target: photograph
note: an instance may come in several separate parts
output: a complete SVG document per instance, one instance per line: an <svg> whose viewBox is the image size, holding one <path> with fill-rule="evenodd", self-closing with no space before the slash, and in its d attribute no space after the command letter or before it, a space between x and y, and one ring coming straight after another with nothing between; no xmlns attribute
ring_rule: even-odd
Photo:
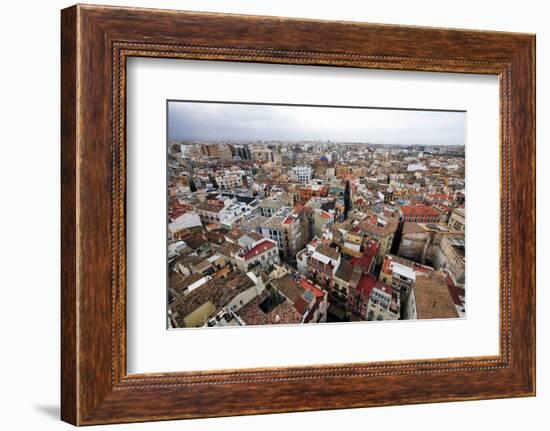
<svg viewBox="0 0 550 431"><path fill-rule="evenodd" d="M434 110L415 108L311 105L183 100L167 100L167 328L209 328L271 325L467 318L465 277L466 183L465 179L466 111Z"/></svg>

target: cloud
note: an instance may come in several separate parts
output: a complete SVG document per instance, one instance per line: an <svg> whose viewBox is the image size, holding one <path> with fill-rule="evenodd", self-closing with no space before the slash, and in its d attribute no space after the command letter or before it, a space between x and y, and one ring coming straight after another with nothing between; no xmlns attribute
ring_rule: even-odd
<svg viewBox="0 0 550 431"><path fill-rule="evenodd" d="M423 145L465 145L466 112L336 107L317 107L294 105L289 106L206 102L190 102L170 101L168 107L169 140L326 140L348 142L366 142L386 144Z"/></svg>

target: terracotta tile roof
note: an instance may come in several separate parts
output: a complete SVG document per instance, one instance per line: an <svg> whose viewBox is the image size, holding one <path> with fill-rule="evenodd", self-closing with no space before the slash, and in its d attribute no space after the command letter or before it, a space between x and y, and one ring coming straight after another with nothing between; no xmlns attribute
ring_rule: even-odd
<svg viewBox="0 0 550 431"><path fill-rule="evenodd" d="M399 220L395 217L388 218L385 226L380 226L372 222L368 219L361 221L358 226L360 227L362 231L375 235L379 237L386 237L395 233L397 229L399 224Z"/></svg>
<svg viewBox="0 0 550 431"><path fill-rule="evenodd" d="M203 277L201 274L192 274L186 277L175 271L169 271L169 279L168 284L169 288L173 290L177 294L182 294L185 289L190 285L195 282L199 280Z"/></svg>
<svg viewBox="0 0 550 431"><path fill-rule="evenodd" d="M208 242L202 237L202 233L200 233L195 235L182 238L183 240L191 249L196 250Z"/></svg>
<svg viewBox="0 0 550 431"><path fill-rule="evenodd" d="M249 232L251 233L247 233L246 235L256 241L259 241L263 239L264 237L260 234L256 232Z"/></svg>
<svg viewBox="0 0 550 431"><path fill-rule="evenodd" d="M270 312L267 316L268 320L268 324L296 324L302 322L302 316L289 301L285 301Z"/></svg>
<svg viewBox="0 0 550 431"><path fill-rule="evenodd" d="M437 270L427 275L417 277L414 287L417 312L419 319L450 318L455 318L459 317L445 279L445 275Z"/></svg>
<svg viewBox="0 0 550 431"><path fill-rule="evenodd" d="M212 231L211 232L207 232L206 235L208 241L213 244L220 245L224 243L225 239L224 235L218 232Z"/></svg>
<svg viewBox="0 0 550 431"><path fill-rule="evenodd" d="M261 227L276 230L280 230L284 227L282 227L284 219L284 218L280 216L274 215L268 219L263 223Z"/></svg>
<svg viewBox="0 0 550 431"><path fill-rule="evenodd" d="M237 240L243 236L244 236L248 233L241 229L237 227L236 227L226 234L227 237L234 240Z"/></svg>
<svg viewBox="0 0 550 431"><path fill-rule="evenodd" d="M321 289L320 289L311 283L306 279L303 277L300 278L300 283L301 287L305 290L309 290L313 293L316 298L322 298L324 297L326 293Z"/></svg>
<svg viewBox="0 0 550 431"><path fill-rule="evenodd" d="M229 242L225 242L221 247L216 250L216 253L223 255L230 258L237 254L243 248L239 245L234 243Z"/></svg>
<svg viewBox="0 0 550 431"><path fill-rule="evenodd" d="M302 317L295 307L290 301L286 300L266 314L258 305L267 298L269 292L265 291L260 295L252 300L237 312L240 318L244 321L246 325L261 325L284 324L290 324L301 323Z"/></svg>
<svg viewBox="0 0 550 431"><path fill-rule="evenodd" d="M416 206L402 206L401 209L402 214L407 217L414 216L412 217L429 216L438 216L439 212L430 206L422 205Z"/></svg>
<svg viewBox="0 0 550 431"><path fill-rule="evenodd" d="M234 298L238 295L254 285L251 279L245 274L240 273L226 279L214 279L198 287L188 294L180 297L170 304L169 308L172 313L173 318L176 322L178 327L185 327L185 317L206 303L211 302L215 308L215 313L225 306Z"/></svg>
<svg viewBox="0 0 550 431"><path fill-rule="evenodd" d="M340 255L339 251L325 244L320 244L317 248L316 250L317 252L326 256L334 260L339 260L337 259L341 256Z"/></svg>
<svg viewBox="0 0 550 431"><path fill-rule="evenodd" d="M304 289L298 284L296 279L290 275L283 276L284 277L277 279L271 281L271 284L287 298L294 304L298 299L304 293Z"/></svg>
<svg viewBox="0 0 550 431"><path fill-rule="evenodd" d="M187 213L191 211L191 207L190 209L187 205L186 207L182 207L176 208L170 211L170 219L173 220L174 220Z"/></svg>
<svg viewBox="0 0 550 431"><path fill-rule="evenodd" d="M253 258L275 247L274 243L266 239L265 240L255 246L251 249L243 256L245 260L248 260Z"/></svg>
<svg viewBox="0 0 550 431"><path fill-rule="evenodd" d="M449 195L448 195L444 193L429 193L431 194L426 194L425 197L426 198L433 200L444 200L449 199Z"/></svg>
<svg viewBox="0 0 550 431"><path fill-rule="evenodd" d="M267 298L269 292L265 291L262 294L254 298L237 312L238 315L243 321L246 325L264 325L268 324L268 319L266 314L259 306L260 303Z"/></svg>
<svg viewBox="0 0 550 431"><path fill-rule="evenodd" d="M248 220L243 220L241 223L241 227L250 230L254 231L260 227L268 220L268 218L261 215L257 215L252 218Z"/></svg>
<svg viewBox="0 0 550 431"><path fill-rule="evenodd" d="M293 304L295 309L301 316L305 316L305 322L309 321L321 302L322 302L326 294L323 290L320 289L303 277L297 279L289 275L282 278L274 280L271 282L273 286L287 298L289 302ZM309 307L310 310L306 317L306 314Z"/></svg>
<svg viewBox="0 0 550 431"><path fill-rule="evenodd" d="M224 208L222 207L205 202L204 202L200 204L195 207L199 210L210 212L218 213Z"/></svg>
<svg viewBox="0 0 550 431"><path fill-rule="evenodd" d="M293 223L296 219L292 217L288 216L290 217L286 217L283 223L283 224L288 225Z"/></svg>

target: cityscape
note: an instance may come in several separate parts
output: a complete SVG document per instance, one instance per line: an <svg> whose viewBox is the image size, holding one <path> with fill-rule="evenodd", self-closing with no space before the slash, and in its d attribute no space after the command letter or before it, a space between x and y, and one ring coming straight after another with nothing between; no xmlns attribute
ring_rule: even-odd
<svg viewBox="0 0 550 431"><path fill-rule="evenodd" d="M201 328L267 325L462 318L466 317L465 268L465 112L455 111L433 111L290 105L168 101L167 184L167 319L169 328Z"/></svg>

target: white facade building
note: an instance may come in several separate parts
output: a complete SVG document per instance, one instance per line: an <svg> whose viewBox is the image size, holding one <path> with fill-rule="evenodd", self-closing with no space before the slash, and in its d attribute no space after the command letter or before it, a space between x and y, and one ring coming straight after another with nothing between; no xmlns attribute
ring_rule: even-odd
<svg viewBox="0 0 550 431"><path fill-rule="evenodd" d="M292 172L293 176L297 178L300 182L304 183L308 183L313 177L313 169L309 166L297 166L292 168Z"/></svg>
<svg viewBox="0 0 550 431"><path fill-rule="evenodd" d="M169 234L170 238L175 238L180 231L188 228L202 226L201 220L198 214L194 212L186 212L175 217L168 225Z"/></svg>

